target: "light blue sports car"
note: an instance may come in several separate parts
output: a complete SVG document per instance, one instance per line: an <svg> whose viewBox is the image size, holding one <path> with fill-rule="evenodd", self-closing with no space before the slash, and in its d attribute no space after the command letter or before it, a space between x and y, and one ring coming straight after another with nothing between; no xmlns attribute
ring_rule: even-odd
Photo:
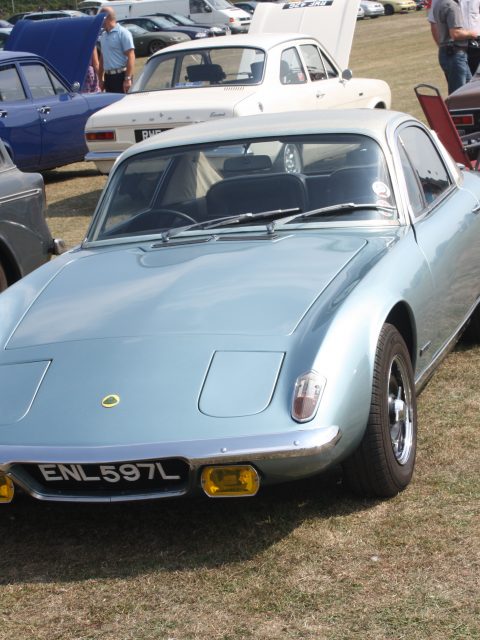
<svg viewBox="0 0 480 640"><path fill-rule="evenodd" d="M479 337L480 251L480 177L457 166L424 125L406 114L370 109L263 115L197 124L164 132L128 149L114 166L84 242L0 294L0 498L7 503L19 486L38 499L93 502L164 498L202 491L210 497L253 496L262 485L313 475L342 463L346 485L359 495L389 497L406 488L414 471L417 431L416 396L466 327L471 339Z"/></svg>

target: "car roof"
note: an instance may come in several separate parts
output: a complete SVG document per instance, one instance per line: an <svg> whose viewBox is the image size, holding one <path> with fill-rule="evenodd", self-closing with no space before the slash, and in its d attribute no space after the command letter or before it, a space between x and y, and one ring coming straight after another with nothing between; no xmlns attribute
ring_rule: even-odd
<svg viewBox="0 0 480 640"><path fill-rule="evenodd" d="M15 59L34 58L40 58L40 56L28 52L0 50L0 63L7 61L10 61Z"/></svg>
<svg viewBox="0 0 480 640"><path fill-rule="evenodd" d="M386 143L386 131L388 127L408 120L418 122L415 118L406 114L389 110L365 109L341 109L305 111L282 113L261 114L241 117L241 126L238 118L217 119L187 126L171 129L135 145L126 150L122 157L127 157L150 150L171 147L177 147L205 143L257 138L329 133L353 133L371 136L382 143Z"/></svg>
<svg viewBox="0 0 480 640"><path fill-rule="evenodd" d="M184 49L217 48L231 47L235 46L240 47L250 47L267 50L283 43L300 40L316 40L310 36L294 33L263 33L260 38L258 34L253 35L245 34L226 35L219 38L213 38L198 40L193 40L168 47L164 54ZM161 55L162 51L154 55Z"/></svg>

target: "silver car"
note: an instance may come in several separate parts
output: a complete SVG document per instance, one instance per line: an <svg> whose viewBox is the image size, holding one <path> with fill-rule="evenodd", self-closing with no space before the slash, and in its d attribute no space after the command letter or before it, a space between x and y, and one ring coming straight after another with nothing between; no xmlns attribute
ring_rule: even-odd
<svg viewBox="0 0 480 640"><path fill-rule="evenodd" d="M363 10L364 14L364 17L369 18L376 18L385 15L385 10L383 5L379 2L372 0L360 0L360 6Z"/></svg>
<svg viewBox="0 0 480 640"><path fill-rule="evenodd" d="M414 117L390 111L363 109L268 114L221 120L173 129L130 148L119 159L110 176L84 242L0 295L0 494L7 503L18 485L38 499L94 502L163 498L204 492L209 498L253 496L265 484L315 475L332 466L343 465L345 486L361 496L390 497L407 487L413 475L417 442L416 396L466 327L470 339L480 339L479 289L480 275L480 176L458 168L429 130Z"/></svg>

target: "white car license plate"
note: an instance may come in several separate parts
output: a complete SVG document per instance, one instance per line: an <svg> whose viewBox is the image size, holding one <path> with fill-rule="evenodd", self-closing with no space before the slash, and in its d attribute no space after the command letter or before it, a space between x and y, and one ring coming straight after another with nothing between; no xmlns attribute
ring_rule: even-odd
<svg viewBox="0 0 480 640"><path fill-rule="evenodd" d="M145 140L166 130L167 129L157 128L153 128L151 129L145 129L135 130L135 142L139 142Z"/></svg>

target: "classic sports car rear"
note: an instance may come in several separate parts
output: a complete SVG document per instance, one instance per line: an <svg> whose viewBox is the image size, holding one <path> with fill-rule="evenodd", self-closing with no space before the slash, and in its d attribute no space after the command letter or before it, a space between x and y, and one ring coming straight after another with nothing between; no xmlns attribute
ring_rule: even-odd
<svg viewBox="0 0 480 640"><path fill-rule="evenodd" d="M477 338L480 271L480 176L461 171L422 123L402 113L368 110L303 112L245 117L240 130L235 119L181 127L126 150L111 173L84 243L29 276L0 295L0 495L11 501L17 485L42 500L116 501L180 496L203 490L210 497L254 495L261 485L312 475L341 462L347 486L361 495L392 496L407 486L414 470L417 426L416 395L471 318L470 335Z"/></svg>
<svg viewBox="0 0 480 640"><path fill-rule="evenodd" d="M388 85L380 80L353 77L348 65L359 0L321 4L313 2L291 3L260 3L254 15L248 35L225 36L220 39L207 39L172 46L149 59L131 91L121 102L101 110L90 117L86 125L86 135L89 152L85 159L95 162L101 172L108 173L118 155L134 143L176 127L188 125L196 122L257 114L298 110L363 107L374 108L390 108L391 96Z"/></svg>
<svg viewBox="0 0 480 640"><path fill-rule="evenodd" d="M455 124L460 135L476 133L480 131L480 76L475 75L472 80L455 91L448 96L445 101Z"/></svg>

